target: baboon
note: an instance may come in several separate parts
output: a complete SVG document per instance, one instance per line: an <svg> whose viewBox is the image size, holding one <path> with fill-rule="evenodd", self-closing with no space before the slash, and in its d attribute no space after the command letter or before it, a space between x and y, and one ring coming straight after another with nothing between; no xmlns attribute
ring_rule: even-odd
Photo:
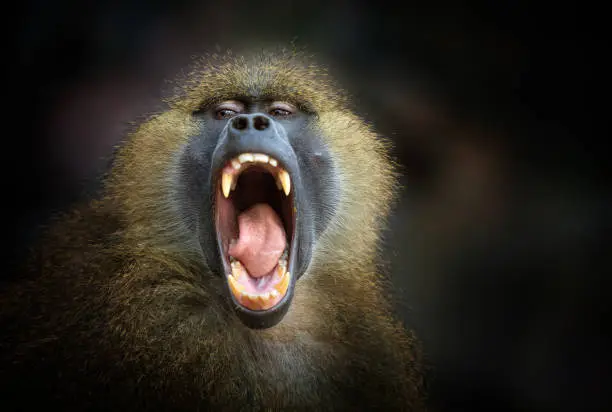
<svg viewBox="0 0 612 412"><path fill-rule="evenodd" d="M4 289L0 296L2 410L57 407L61 410L422 410L424 404L418 343L394 317L379 268L379 239L396 190L397 170L389 156L389 144L351 111L351 99L308 56L296 51L272 51L236 56L230 53L208 56L194 64L165 102L168 109L150 116L131 131L117 150L98 197L53 220L27 266L31 275Z"/></svg>

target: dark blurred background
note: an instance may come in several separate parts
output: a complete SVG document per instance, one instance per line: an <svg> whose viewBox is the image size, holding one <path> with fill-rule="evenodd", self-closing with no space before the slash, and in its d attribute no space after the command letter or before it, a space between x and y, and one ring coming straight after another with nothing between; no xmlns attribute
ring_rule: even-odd
<svg viewBox="0 0 612 412"><path fill-rule="evenodd" d="M294 42L320 57L354 98L355 109L395 142L395 155L403 167L403 191L387 235L387 258L402 319L420 336L427 356L430 401L435 410L545 411L606 410L611 379L610 330L609 270L610 196L602 164L607 158L605 135L596 125L606 104L595 100L606 96L594 56L607 53L597 32L602 11L587 5L506 1L471 7L451 1L417 5L350 1L268 2L108 1L22 0L17 11L4 13L9 30L9 48L4 50L9 110L5 112L5 221L9 223L5 261L13 265L22 260L25 247L49 216L85 195L106 164L112 149L133 121L156 108L161 92L194 54L236 47L241 49ZM10 279L12 271L4 271L4 279Z"/></svg>

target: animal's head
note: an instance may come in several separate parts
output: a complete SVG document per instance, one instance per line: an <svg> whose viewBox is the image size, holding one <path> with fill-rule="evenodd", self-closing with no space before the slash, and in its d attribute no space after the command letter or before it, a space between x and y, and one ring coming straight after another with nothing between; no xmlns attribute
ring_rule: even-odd
<svg viewBox="0 0 612 412"><path fill-rule="evenodd" d="M334 87L326 72L297 52L263 53L248 57L218 56L209 58L198 65L182 84L179 93L168 101L169 110L151 118L140 126L120 151L109 184L110 191L117 194L134 244L157 250L174 259L194 261L225 280L227 293L243 323L254 328L272 327L284 317L295 293L300 294L300 277L319 276L322 283L340 280L350 288L351 282L371 282L363 277L363 268L374 264L373 252L392 197L395 180L386 145L367 125L350 111L346 95Z"/></svg>

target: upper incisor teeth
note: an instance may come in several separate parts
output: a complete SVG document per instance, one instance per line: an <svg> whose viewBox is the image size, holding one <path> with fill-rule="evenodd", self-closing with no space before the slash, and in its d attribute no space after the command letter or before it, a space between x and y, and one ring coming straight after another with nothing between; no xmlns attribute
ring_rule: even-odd
<svg viewBox="0 0 612 412"><path fill-rule="evenodd" d="M254 157L253 154L249 153L243 153L238 156L238 159L241 163L252 162L254 161Z"/></svg>
<svg viewBox="0 0 612 412"><path fill-rule="evenodd" d="M270 157L264 154L254 154L253 156L253 160L256 162L268 163Z"/></svg>
<svg viewBox="0 0 612 412"><path fill-rule="evenodd" d="M278 163L275 159L268 156L268 155L257 153L242 153L236 158L231 160L232 167L236 170L240 170L243 163L254 162L268 163L274 167L278 167ZM279 168L276 178L277 189L281 190L281 188L287 197L291 190L291 180L287 171L281 168ZM235 190L237 182L237 175L229 173L223 173L222 178L222 187L223 193L226 198L229 197L230 191Z"/></svg>
<svg viewBox="0 0 612 412"><path fill-rule="evenodd" d="M232 164L235 169L239 170L242 163L253 162L269 163L271 165L275 167L278 166L277 160L265 154L257 153L242 153L236 158L232 160Z"/></svg>

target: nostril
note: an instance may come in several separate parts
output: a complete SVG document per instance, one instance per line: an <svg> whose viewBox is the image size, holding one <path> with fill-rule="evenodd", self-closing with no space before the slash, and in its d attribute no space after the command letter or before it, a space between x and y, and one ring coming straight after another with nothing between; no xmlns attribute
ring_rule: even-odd
<svg viewBox="0 0 612 412"><path fill-rule="evenodd" d="M254 125L255 129L260 131L265 130L269 127L270 122L268 118L263 116L256 116L254 119Z"/></svg>
<svg viewBox="0 0 612 412"><path fill-rule="evenodd" d="M239 130L243 130L247 128L248 124L248 119L244 116L237 116L239 117L235 117L232 121L232 127L235 129Z"/></svg>

